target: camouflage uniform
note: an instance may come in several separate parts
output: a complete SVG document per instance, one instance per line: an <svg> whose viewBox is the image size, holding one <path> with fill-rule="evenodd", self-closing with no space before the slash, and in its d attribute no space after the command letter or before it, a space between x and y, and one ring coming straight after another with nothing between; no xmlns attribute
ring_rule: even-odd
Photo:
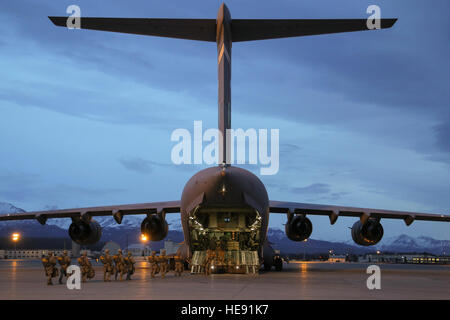
<svg viewBox="0 0 450 320"><path fill-rule="evenodd" d="M95 272L89 259L87 256L87 252L84 252L81 257L77 260L79 264L81 270L82 278L82 282L86 282L86 279L90 279L94 277L95 276Z"/></svg>
<svg viewBox="0 0 450 320"><path fill-rule="evenodd" d="M104 282L111 281L110 278L111 276L114 272L114 263L113 258L110 254L109 256L109 251L107 248L104 255L100 256L100 261L101 261L103 265L104 277Z"/></svg>
<svg viewBox="0 0 450 320"><path fill-rule="evenodd" d="M158 258L158 260L160 268L161 273L161 277L164 278L166 273L168 272L169 267L168 262L168 258L165 253L167 252L165 250L161 250L161 252Z"/></svg>
<svg viewBox="0 0 450 320"><path fill-rule="evenodd" d="M225 264L225 259L226 251L222 249L219 248L216 252L217 260L218 264L223 265Z"/></svg>
<svg viewBox="0 0 450 320"><path fill-rule="evenodd" d="M214 250L216 250L217 246L217 238L214 236L210 239L209 244L209 249Z"/></svg>
<svg viewBox="0 0 450 320"><path fill-rule="evenodd" d="M52 278L58 276L58 270L56 267L57 260L55 256L54 258L53 252L49 252L47 257L43 258L42 261L45 271L45 273L47 277L47 285L52 285Z"/></svg>
<svg viewBox="0 0 450 320"><path fill-rule="evenodd" d="M134 274L135 270L134 263L135 265L135 261L133 257L131 252L128 252L127 256L125 259L124 258L126 267L127 275L126 280L131 280L131 275Z"/></svg>
<svg viewBox="0 0 450 320"><path fill-rule="evenodd" d="M62 255L59 258L58 256L58 261L60 265L60 269L59 284L63 284L62 279L63 277L67 277L67 269L68 267L71 263L71 259L68 255L68 254L67 250L64 250Z"/></svg>
<svg viewBox="0 0 450 320"><path fill-rule="evenodd" d="M175 276L181 276L182 273L184 269L184 263L183 259L179 256L175 256Z"/></svg>
<svg viewBox="0 0 450 320"><path fill-rule="evenodd" d="M122 254L122 250L120 248L118 251L118 254L114 256L115 268L115 280L117 280L117 277L120 272L120 281L124 280L123 279L123 275L126 271L126 268L124 258Z"/></svg>
<svg viewBox="0 0 450 320"><path fill-rule="evenodd" d="M205 271L205 275L210 275L212 271L212 267L215 259L215 251L211 250L207 250L205 262L204 267Z"/></svg>
<svg viewBox="0 0 450 320"><path fill-rule="evenodd" d="M150 263L151 277L152 278L156 277L155 276L159 271L158 261L158 257L156 255L156 251L152 251L151 257L150 255L148 258L148 262Z"/></svg>

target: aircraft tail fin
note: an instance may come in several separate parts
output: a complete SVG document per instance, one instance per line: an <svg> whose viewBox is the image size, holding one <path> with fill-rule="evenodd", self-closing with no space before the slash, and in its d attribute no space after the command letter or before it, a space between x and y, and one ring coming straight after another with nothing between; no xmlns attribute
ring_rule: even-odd
<svg viewBox="0 0 450 320"><path fill-rule="evenodd" d="M302 36L336 33L347 32L370 30L367 26L367 19L278 19L233 19L231 24L232 34L231 38L233 42L260 40ZM380 19L380 25L381 29L386 28L391 28L397 19Z"/></svg>
<svg viewBox="0 0 450 320"><path fill-rule="evenodd" d="M207 41L216 42L216 19L164 19L128 18L108 18L86 17L80 17L80 28L85 29L105 31L154 36L167 37L192 40ZM67 27L69 22L73 21L74 17L48 17L56 26Z"/></svg>

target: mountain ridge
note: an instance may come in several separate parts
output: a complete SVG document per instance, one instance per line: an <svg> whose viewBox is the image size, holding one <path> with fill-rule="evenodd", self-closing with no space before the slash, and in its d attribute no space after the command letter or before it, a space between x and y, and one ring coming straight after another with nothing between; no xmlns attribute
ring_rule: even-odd
<svg viewBox="0 0 450 320"><path fill-rule="evenodd" d="M332 252L338 254L362 254L379 250L383 252L403 253L412 252L426 252L440 254L450 253L450 240L439 240L425 236L412 237L404 234L383 239L377 246L367 247L358 246L350 241L331 241L315 239L309 239L305 242L295 242L288 239L284 231L278 228L268 228L268 240L272 243L273 247L285 253L297 253L311 254ZM65 219L49 219L46 225L42 226L36 220L12 221L7 221L0 223L0 234L6 234L18 231L29 237L56 238L69 238L67 231L72 219ZM134 243L139 242L140 230L140 224L143 216L125 216L121 225L117 224L112 217L95 217L102 227L102 242L115 241L123 246ZM179 216L175 215L167 218L169 225L169 235L165 238L180 242L184 240ZM0 214L21 213L26 211L9 203L0 202ZM156 249L163 246L163 241L152 243L152 247Z"/></svg>

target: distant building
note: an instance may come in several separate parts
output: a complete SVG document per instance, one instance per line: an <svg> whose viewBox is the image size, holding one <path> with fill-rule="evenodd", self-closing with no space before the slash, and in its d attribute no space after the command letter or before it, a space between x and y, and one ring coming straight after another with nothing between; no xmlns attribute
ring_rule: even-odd
<svg viewBox="0 0 450 320"><path fill-rule="evenodd" d="M450 256L439 256L423 254L422 255L418 254L385 254L379 253L381 254L373 254L367 255L359 260L361 262L378 263L393 263L416 264L450 264Z"/></svg>
<svg viewBox="0 0 450 320"><path fill-rule="evenodd" d="M120 245L115 242L111 241L109 241L103 246L102 251L103 252L105 252L106 249L108 249L110 254L113 255L117 254L119 249L121 248Z"/></svg>
<svg viewBox="0 0 450 320"><path fill-rule="evenodd" d="M328 259L329 262L346 262L346 255L338 255L332 254L334 255L330 255Z"/></svg>
<svg viewBox="0 0 450 320"><path fill-rule="evenodd" d="M169 239L168 240L164 242L164 248L166 251L166 255L172 255L176 254L177 250L181 247L181 244L176 243Z"/></svg>
<svg viewBox="0 0 450 320"><path fill-rule="evenodd" d="M136 244L132 244L128 246L127 251L127 252L131 252L133 256L146 256L150 255L151 251L151 248L147 245L142 243L138 243Z"/></svg>
<svg viewBox="0 0 450 320"><path fill-rule="evenodd" d="M48 255L49 250L55 254L53 255L59 256L63 254L63 249L54 250L44 249L20 249L16 250L0 250L0 259L40 259ZM73 256L71 250L67 250L69 256ZM86 250L89 257L91 254L91 250Z"/></svg>

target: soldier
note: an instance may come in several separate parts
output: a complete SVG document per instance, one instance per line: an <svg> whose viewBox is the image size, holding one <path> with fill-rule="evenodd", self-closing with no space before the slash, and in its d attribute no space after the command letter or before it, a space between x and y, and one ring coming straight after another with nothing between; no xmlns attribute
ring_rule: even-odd
<svg viewBox="0 0 450 320"><path fill-rule="evenodd" d="M169 267L168 263L168 259L165 253L166 253L166 250L161 250L160 254L158 258L159 265L160 267L161 277L164 278L166 273L168 272Z"/></svg>
<svg viewBox="0 0 450 320"><path fill-rule="evenodd" d="M253 248L255 245L254 235L251 235L248 237L247 246L249 250L253 249Z"/></svg>
<svg viewBox="0 0 450 320"><path fill-rule="evenodd" d="M217 244L217 239L214 234L212 238L210 238L209 243L209 249L214 250L216 250Z"/></svg>
<svg viewBox="0 0 450 320"><path fill-rule="evenodd" d="M45 271L45 273L47 277L47 285L53 285L52 280L52 278L58 276L58 270L56 267L57 259L54 257L53 252L48 252L48 256L43 258L42 261Z"/></svg>
<svg viewBox="0 0 450 320"><path fill-rule="evenodd" d="M87 252L85 250L80 258L78 258L78 262L81 269L82 278L82 282L86 282L86 279L90 279L94 277L95 276L95 272L89 259L87 256Z"/></svg>
<svg viewBox="0 0 450 320"><path fill-rule="evenodd" d="M214 264L215 258L215 251L211 250L207 250L207 251L204 268L205 268L205 275L210 275L212 271L212 268Z"/></svg>
<svg viewBox="0 0 450 320"><path fill-rule="evenodd" d="M222 250L226 250L227 249L226 247L227 243L227 239L225 235L222 235L220 238L220 245L219 245Z"/></svg>
<svg viewBox="0 0 450 320"><path fill-rule="evenodd" d="M216 251L217 260L218 264L223 265L225 264L225 259L226 251L220 248Z"/></svg>
<svg viewBox="0 0 450 320"><path fill-rule="evenodd" d="M58 256L58 261L60 265L60 269L59 284L63 284L62 279L63 277L67 277L67 269L71 262L71 258L68 255L68 254L67 250L64 250L62 255L59 258Z"/></svg>
<svg viewBox="0 0 450 320"><path fill-rule="evenodd" d="M156 251L152 251L151 257L150 255L148 258L148 260L150 264L151 276L151 278L154 278L156 273L158 273L159 269L158 262L158 258L156 255Z"/></svg>
<svg viewBox="0 0 450 320"><path fill-rule="evenodd" d="M174 257L175 261L175 276L180 276L181 278L182 271L183 273L184 265L184 260L179 256L177 255Z"/></svg>
<svg viewBox="0 0 450 320"><path fill-rule="evenodd" d="M248 239L247 241L248 236L247 238L247 233L240 233L239 235L239 239L240 249L242 250L246 250L247 248L247 244L246 246Z"/></svg>
<svg viewBox="0 0 450 320"><path fill-rule="evenodd" d="M109 253L109 249L106 249L104 255L100 256L100 260L103 264L104 278L104 282L111 281L110 278L111 276L114 272L114 263L113 259Z"/></svg>
<svg viewBox="0 0 450 320"><path fill-rule="evenodd" d="M118 254L114 256L115 268L115 280L117 280L117 277L120 272L120 281L123 281L123 275L125 272L125 263L124 258L122 254L122 250L120 248L118 251Z"/></svg>
<svg viewBox="0 0 450 320"><path fill-rule="evenodd" d="M126 267L127 275L126 280L131 280L131 275L134 274L135 270L134 263L135 265L135 261L133 257L131 252L128 252L127 256L125 259L124 258Z"/></svg>

